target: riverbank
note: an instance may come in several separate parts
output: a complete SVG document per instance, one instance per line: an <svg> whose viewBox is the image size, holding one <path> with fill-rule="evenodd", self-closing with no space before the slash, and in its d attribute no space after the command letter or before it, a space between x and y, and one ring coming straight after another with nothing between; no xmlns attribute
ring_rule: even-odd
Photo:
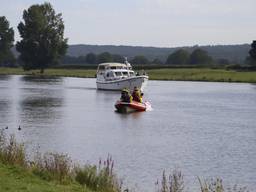
<svg viewBox="0 0 256 192"><path fill-rule="evenodd" d="M188 69L190 68L185 68L183 69L160 69L148 70L147 72L152 80L166 80L187 81L198 81L219 82L235 82L252 83L256 83L256 73L254 70L253 72L237 71L221 69L216 69L198 68Z"/></svg>
<svg viewBox="0 0 256 192"><path fill-rule="evenodd" d="M247 72L243 71L237 71L221 69L196 68L195 68L169 68L165 69L151 69L146 71L149 75L150 80L164 80L187 81L198 81L219 82L235 82L252 83L256 83L256 71ZM49 76L54 76L75 77L90 78L94 78L97 70L89 69L46 69L44 75ZM0 68L0 75L40 75L37 70L28 71L24 71L20 68Z"/></svg>
<svg viewBox="0 0 256 192"><path fill-rule="evenodd" d="M0 179L0 191L11 192L35 192L33 191L42 192L117 192L130 191L127 189L122 189L122 181L114 177L113 168L113 161L111 157L108 157L104 163L100 161L98 166L92 165L86 165L82 168L78 166L73 167L74 172L65 172L65 169L71 169L71 166L68 162L68 157L58 154L47 153L43 155L43 159L38 159L29 163L25 158L26 154L25 155L24 145L17 142L12 135L9 140L5 137L2 129L0 132ZM184 175L179 171L175 170L169 174L163 171L162 176L155 184L155 192L182 192L188 189L184 182ZM214 191L223 192L227 190L231 192L241 192L250 191L245 187L239 187L235 184L233 188L225 188L221 179L217 178L210 181L202 180L198 177L198 182L200 187L198 191L203 192ZM50 154L50 158L46 157ZM39 167L42 165L43 163L43 167Z"/></svg>
<svg viewBox="0 0 256 192"><path fill-rule="evenodd" d="M11 192L19 191L20 192L43 192L47 191L52 192L61 192L65 191L68 192L72 191L77 192L90 192L90 190L83 188L81 185L73 183L74 184L59 184L53 181L48 181L44 180L30 172L24 168L17 166L5 165L1 163L0 164L0 191Z"/></svg>
<svg viewBox="0 0 256 192"><path fill-rule="evenodd" d="M12 192L17 191L35 192L33 191L43 192L47 191L56 192L70 191L79 192L121 192L121 184L113 171L114 162L109 155L106 160L100 161L98 166L88 164L81 166L73 162L68 155L50 152L42 154L38 151L29 158L27 153L26 153L24 144L17 142L13 134L9 135L5 133L5 129L0 129L0 191L8 191Z"/></svg>

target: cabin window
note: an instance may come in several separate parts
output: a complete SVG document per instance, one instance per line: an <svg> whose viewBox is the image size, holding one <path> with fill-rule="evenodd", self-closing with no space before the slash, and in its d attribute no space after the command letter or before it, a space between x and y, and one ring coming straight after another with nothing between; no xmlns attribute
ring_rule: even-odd
<svg viewBox="0 0 256 192"><path fill-rule="evenodd" d="M105 66L104 65L100 65L99 68L99 70L104 70L105 68Z"/></svg>
<svg viewBox="0 0 256 192"><path fill-rule="evenodd" d="M115 72L115 75L118 76L122 76L122 73L120 72Z"/></svg>
<svg viewBox="0 0 256 192"><path fill-rule="evenodd" d="M111 77L115 77L114 76L113 72L109 72L109 76Z"/></svg>
<svg viewBox="0 0 256 192"><path fill-rule="evenodd" d="M134 76L134 72L129 72L130 76Z"/></svg>
<svg viewBox="0 0 256 192"><path fill-rule="evenodd" d="M114 77L114 76L113 72L107 72L106 77Z"/></svg>
<svg viewBox="0 0 256 192"><path fill-rule="evenodd" d="M128 72L122 72L124 76L128 76Z"/></svg>
<svg viewBox="0 0 256 192"><path fill-rule="evenodd" d="M116 69L118 67L113 66L111 67L109 68L111 69Z"/></svg>

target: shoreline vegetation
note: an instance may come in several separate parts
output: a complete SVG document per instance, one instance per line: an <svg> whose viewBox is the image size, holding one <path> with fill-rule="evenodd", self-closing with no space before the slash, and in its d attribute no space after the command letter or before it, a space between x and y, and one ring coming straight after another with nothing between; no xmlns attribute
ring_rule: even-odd
<svg viewBox="0 0 256 192"><path fill-rule="evenodd" d="M148 73L150 80L158 80L181 81L195 81L216 82L229 82L252 83L256 83L256 71L239 71L222 69L202 68L156 68L152 69L148 69L144 70ZM74 68L54 68L46 69L43 76L49 76L70 77L91 78L95 78L96 72L95 65L94 68L90 67L86 69ZM21 68L10 68L0 67L0 75L33 75L38 76L43 75L37 70L25 71Z"/></svg>
<svg viewBox="0 0 256 192"><path fill-rule="evenodd" d="M35 191L40 192L48 191L55 192L125 192L133 191L123 187L123 181L118 178L114 170L114 162L109 155L106 160L99 160L99 165L93 165L87 164L83 166L78 165L73 162L68 155L55 153L48 153L42 154L37 151L33 158L28 158L24 144L17 142L14 135L6 135L5 129L0 129L0 191L7 191L12 192L16 191L33 192ZM164 170L159 181L157 180L153 191L160 192L186 192L188 189L184 181L184 176L179 170L175 170L169 174L166 174ZM217 178L209 181L201 180L198 176L199 192L246 192L249 190L245 187L240 187L236 184L231 188L225 188L221 179Z"/></svg>

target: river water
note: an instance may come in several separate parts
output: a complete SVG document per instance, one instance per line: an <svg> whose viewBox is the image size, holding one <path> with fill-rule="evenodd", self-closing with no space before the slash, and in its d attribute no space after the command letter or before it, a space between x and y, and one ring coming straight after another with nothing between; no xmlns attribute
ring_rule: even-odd
<svg viewBox="0 0 256 192"><path fill-rule="evenodd" d="M95 79L39 77L19 76L0 76L0 128L9 127L6 131L14 134L26 144L27 150L32 151L39 146L41 152L52 151L69 154L74 161L82 163L98 163L99 158L104 159L109 153L115 161L115 168L120 178L124 179L125 184L139 191L155 191L155 181L160 178L163 170L169 171L175 169L181 170L184 175L187 188L192 191L198 188L197 176L207 179L221 177L226 185L240 184L252 190L256 189L256 85L251 84L165 81L149 81L144 98L152 103L153 110L148 112L135 113L127 115L119 114L114 111L114 103L120 96L120 92L102 91L96 90ZM20 124L22 131L16 130Z"/></svg>

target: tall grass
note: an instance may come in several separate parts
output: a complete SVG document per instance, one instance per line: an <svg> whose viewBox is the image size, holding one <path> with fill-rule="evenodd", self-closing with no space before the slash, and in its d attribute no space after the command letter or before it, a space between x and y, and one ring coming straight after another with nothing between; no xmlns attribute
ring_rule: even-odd
<svg viewBox="0 0 256 192"><path fill-rule="evenodd" d="M18 165L23 167L27 167L27 159L26 157L24 145L17 142L14 135L9 135L11 136L7 137L3 129L0 129L0 161L5 164L14 165Z"/></svg>
<svg viewBox="0 0 256 192"><path fill-rule="evenodd" d="M60 183L64 183L69 181L72 180L72 162L70 158L66 155L65 154L51 153L46 153L42 155L38 152L35 157L33 162L31 164L31 168L33 173L37 175L46 180L56 180L60 182Z"/></svg>
<svg viewBox="0 0 256 192"><path fill-rule="evenodd" d="M162 178L159 184L159 181L156 182L157 189L157 192L183 192L185 188L184 183L183 176L181 172L181 171L174 170L172 174L166 175L165 171L163 171Z"/></svg>
<svg viewBox="0 0 256 192"><path fill-rule="evenodd" d="M198 178L200 186L201 192L233 192L249 192L246 187L240 187L237 185L235 185L232 187L225 188L223 184L223 181L219 178L213 179L207 182L208 181L203 181L199 178Z"/></svg>
<svg viewBox="0 0 256 192"><path fill-rule="evenodd" d="M87 165L82 168L78 167L76 169L76 178L75 176L76 181L85 186L93 190L98 191L110 192L114 191L117 192L121 192L122 190L122 182L118 180L117 176L113 173L114 162L111 157L112 156L108 156L106 160L102 162L100 159L98 167L94 165Z"/></svg>
<svg viewBox="0 0 256 192"><path fill-rule="evenodd" d="M180 171L174 170L173 172L168 175L167 176L164 170L162 176L161 180L156 182L157 192L183 192L187 191L185 188L184 177L182 173ZM201 180L198 176L198 179L200 187L200 192L249 192L249 190L245 187L240 187L237 185L232 186L234 187L229 187L225 188L223 184L223 181L219 178L213 179L209 181L203 180Z"/></svg>

